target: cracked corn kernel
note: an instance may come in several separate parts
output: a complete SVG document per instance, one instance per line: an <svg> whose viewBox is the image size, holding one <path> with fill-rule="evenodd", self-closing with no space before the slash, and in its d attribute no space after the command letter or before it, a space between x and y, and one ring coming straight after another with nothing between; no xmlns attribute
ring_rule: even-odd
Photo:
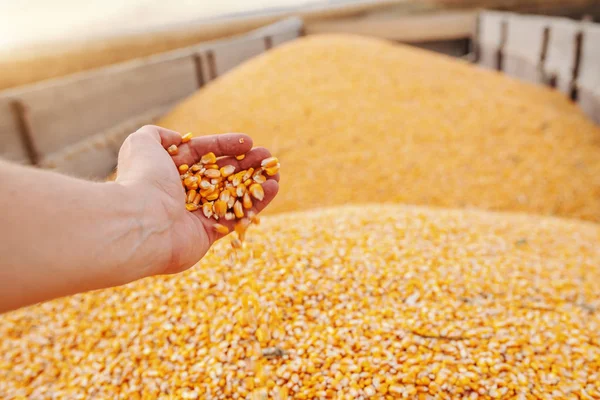
<svg viewBox="0 0 600 400"><path fill-rule="evenodd" d="M600 130L565 96L555 91L525 83L439 54L372 38L340 35L311 35L278 47L237 67L212 85L204 87L177 106L160 121L160 125L173 129L218 132L235 130L249 134L255 142L277 153L285 150L285 169L294 179L293 185L281 185L278 195L266 210L266 214L345 204L359 193L370 193L386 201L457 208L472 207L495 210L509 210L580 218L600 222ZM293 105L287 101L287 93L295 93ZM390 185L390 170L395 177Z"/></svg>
<svg viewBox="0 0 600 400"><path fill-rule="evenodd" d="M338 398L349 399L370 398L475 398L481 399L538 398L595 398L598 394L600 303L600 227L594 224L532 216L377 204L369 206L342 207L266 217L253 231L252 239L234 252L227 240L218 242L197 267L178 275L152 277L120 287L59 299L0 316L0 398L87 398L91 392L95 398L182 398L184 393L195 391L200 399L245 399L265 389L269 399L284 395L291 399ZM267 357L262 354L275 347L283 350L280 356Z"/></svg>

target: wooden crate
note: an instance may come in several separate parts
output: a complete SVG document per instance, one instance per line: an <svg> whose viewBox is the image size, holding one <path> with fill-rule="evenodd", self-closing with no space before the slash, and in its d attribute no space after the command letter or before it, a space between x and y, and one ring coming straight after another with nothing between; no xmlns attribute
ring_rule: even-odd
<svg viewBox="0 0 600 400"><path fill-rule="evenodd" d="M582 20L575 20L559 17L536 16L494 11L484 11L479 13L475 41L475 61L483 67L499 70L511 76L530 82L544 84L555 88L576 101L588 116L600 124L600 24Z"/></svg>
<svg viewBox="0 0 600 400"><path fill-rule="evenodd" d="M153 122L177 103L204 85L248 59L299 36L304 26L299 18L289 18L237 37L195 45L183 49L87 72L0 92L0 157L27 164L32 164L70 174L91 178L103 178L115 167L118 150L127 134L144 124Z"/></svg>

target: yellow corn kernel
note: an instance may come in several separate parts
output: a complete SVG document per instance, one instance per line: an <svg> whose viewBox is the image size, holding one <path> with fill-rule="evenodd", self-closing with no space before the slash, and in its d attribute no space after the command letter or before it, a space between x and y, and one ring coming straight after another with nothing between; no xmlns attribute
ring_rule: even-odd
<svg viewBox="0 0 600 400"><path fill-rule="evenodd" d="M267 168L272 167L278 164L279 162L277 158L275 157L270 157L261 161L261 167L263 168Z"/></svg>
<svg viewBox="0 0 600 400"><path fill-rule="evenodd" d="M204 176L211 179L218 178L222 175L221 174L219 170L215 169L206 169L208 170L204 171Z"/></svg>
<svg viewBox="0 0 600 400"><path fill-rule="evenodd" d="M193 136L191 132L188 132L182 136L182 140L181 141L182 143L186 143L190 141L191 140Z"/></svg>
<svg viewBox="0 0 600 400"><path fill-rule="evenodd" d="M237 186L245 180L243 178L246 172L247 171L241 171L233 175L232 182L232 183L234 187Z"/></svg>
<svg viewBox="0 0 600 400"><path fill-rule="evenodd" d="M186 203L186 209L189 211L193 211L191 212L198 210L199 206L197 204L191 203Z"/></svg>
<svg viewBox="0 0 600 400"><path fill-rule="evenodd" d="M200 189L204 190L211 189L212 191L213 185L210 183L211 182L205 179L202 179L199 183L199 185Z"/></svg>
<svg viewBox="0 0 600 400"><path fill-rule="evenodd" d="M180 174L184 174L188 171L189 167L187 164L181 164L178 168Z"/></svg>
<svg viewBox="0 0 600 400"><path fill-rule="evenodd" d="M220 168L220 172L221 176L225 178L230 176L231 175L235 172L235 166L231 165L226 165Z"/></svg>
<svg viewBox="0 0 600 400"><path fill-rule="evenodd" d="M226 220L230 221L235 219L235 214L231 212L227 212L225 215L225 220Z"/></svg>
<svg viewBox="0 0 600 400"><path fill-rule="evenodd" d="M174 156L178 154L178 147L174 144L172 145L170 145L167 149L168 153L172 156Z"/></svg>
<svg viewBox="0 0 600 400"><path fill-rule="evenodd" d="M198 193L197 193L193 201L194 204L199 205L202 199L201 195Z"/></svg>
<svg viewBox="0 0 600 400"><path fill-rule="evenodd" d="M242 203L244 208L247 209L251 209L253 205L252 201L249 194L247 192L243 194L243 199Z"/></svg>
<svg viewBox="0 0 600 400"><path fill-rule="evenodd" d="M236 187L236 196L239 197L243 197L246 192L246 188L245 185L241 184Z"/></svg>
<svg viewBox="0 0 600 400"><path fill-rule="evenodd" d="M243 160L245 158L245 154L243 154L235 156L236 160Z"/></svg>
<svg viewBox="0 0 600 400"><path fill-rule="evenodd" d="M203 166L205 167L203 168L207 169L211 169L218 170L219 168L217 164L208 164Z"/></svg>
<svg viewBox="0 0 600 400"><path fill-rule="evenodd" d="M239 201L235 201L233 208L234 213L237 218L243 218L244 216L243 206L241 202L238 200Z"/></svg>
<svg viewBox="0 0 600 400"><path fill-rule="evenodd" d="M268 176L273 176L278 173L280 168L280 164L276 164L275 166L265 168L264 170Z"/></svg>
<svg viewBox="0 0 600 400"><path fill-rule="evenodd" d="M262 174L262 169L259 169L254 173L252 178L255 183L261 184L265 182L266 182L267 178L263 175Z"/></svg>
<svg viewBox="0 0 600 400"><path fill-rule="evenodd" d="M214 153L212 152L210 152L202 156L200 162L203 164L215 164L216 162L216 157Z"/></svg>
<svg viewBox="0 0 600 400"><path fill-rule="evenodd" d="M221 234L225 235L229 233L229 229L225 226L221 224L218 223L213 225L214 230L218 233Z"/></svg>
<svg viewBox="0 0 600 400"><path fill-rule="evenodd" d="M216 202L215 200L214 206L213 206L215 214L219 216L220 217L224 217L227 212L227 204L225 201L221 200L217 200Z"/></svg>
<svg viewBox="0 0 600 400"><path fill-rule="evenodd" d="M194 176L189 176L183 181L186 188L187 187L189 189L198 189L198 179Z"/></svg>
<svg viewBox="0 0 600 400"><path fill-rule="evenodd" d="M249 169L245 171L244 175L242 177L242 181L246 181L250 179L251 179L252 176L255 170L253 169L255 168L249 168Z"/></svg>
<svg viewBox="0 0 600 400"><path fill-rule="evenodd" d="M222 190L224 191L220 192L219 199L227 203L231 196L229 191L227 190ZM226 206L227 208L227 205Z"/></svg>
<svg viewBox="0 0 600 400"><path fill-rule="evenodd" d="M235 231L241 241L245 241L245 233L248 228L250 224L250 220L247 218L241 218L236 224L234 228Z"/></svg>
<svg viewBox="0 0 600 400"><path fill-rule="evenodd" d="M203 214L204 214L206 218L211 218L213 214L213 203L209 201L209 202L203 204L202 209L203 207Z"/></svg>
<svg viewBox="0 0 600 400"><path fill-rule="evenodd" d="M205 189L201 189L199 193L200 193L201 196L206 198L214 192L215 190L214 186L211 185L209 188Z"/></svg>
<svg viewBox="0 0 600 400"><path fill-rule="evenodd" d="M187 194L187 201L188 203L192 203L196 197L197 193L196 190L192 189L193 190L189 190Z"/></svg>
<svg viewBox="0 0 600 400"><path fill-rule="evenodd" d="M256 183L250 186L249 191L252 196L256 199L260 201L264 200L264 191L263 187L260 184Z"/></svg>
<svg viewBox="0 0 600 400"><path fill-rule="evenodd" d="M190 170L195 173L196 172L200 171L202 168L202 166L198 164L195 164L191 166Z"/></svg>
<svg viewBox="0 0 600 400"><path fill-rule="evenodd" d="M213 201L218 199L219 197L219 193L217 191L213 191L213 192L206 196L206 199L210 201Z"/></svg>

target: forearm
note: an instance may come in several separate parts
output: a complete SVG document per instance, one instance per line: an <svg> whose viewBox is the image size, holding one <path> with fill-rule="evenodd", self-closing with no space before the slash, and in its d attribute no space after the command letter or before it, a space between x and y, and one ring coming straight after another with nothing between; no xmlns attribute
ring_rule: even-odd
<svg viewBox="0 0 600 400"><path fill-rule="evenodd" d="M123 284L141 277L139 272L150 268L153 263L166 262L164 246L168 244L168 221L161 230L156 228L156 216L148 213L162 210L151 211L151 204L145 204L145 196L134 197L133 190L115 183L90 182L62 175L0 162L0 181L3 187L0 193L0 224L3 228L0 243L0 312L52 298L90 290Z"/></svg>

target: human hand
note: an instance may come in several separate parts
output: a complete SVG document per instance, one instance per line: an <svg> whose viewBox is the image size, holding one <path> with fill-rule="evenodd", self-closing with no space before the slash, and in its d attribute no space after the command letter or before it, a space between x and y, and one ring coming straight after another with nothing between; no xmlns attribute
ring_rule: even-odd
<svg viewBox="0 0 600 400"><path fill-rule="evenodd" d="M116 182L126 188L134 199L139 203L143 220L139 223L146 228L146 235L162 235L161 250L147 270L141 272L141 276L180 272L192 266L204 256L212 244L223 236L215 231L213 227L217 221L205 217L201 210L190 212L185 209L185 194L177 167L182 164L194 165L206 153L213 152L218 157L223 157L216 162L221 166L230 164L235 166L237 171L247 169L251 167L258 168L263 159L270 157L269 151L264 148L252 148L252 140L248 135L233 133L192 138L188 143L181 143L182 139L179 133L156 126L149 125L141 128L126 139L119 152ZM263 185L265 195L262 201L255 200L252 210L257 213L263 209L273 200L278 190L279 174L269 178ZM178 154L172 157L165 149L174 144L178 146ZM217 223L227 226L232 232L235 222L221 219ZM243 160L236 160L235 155L247 154Z"/></svg>

